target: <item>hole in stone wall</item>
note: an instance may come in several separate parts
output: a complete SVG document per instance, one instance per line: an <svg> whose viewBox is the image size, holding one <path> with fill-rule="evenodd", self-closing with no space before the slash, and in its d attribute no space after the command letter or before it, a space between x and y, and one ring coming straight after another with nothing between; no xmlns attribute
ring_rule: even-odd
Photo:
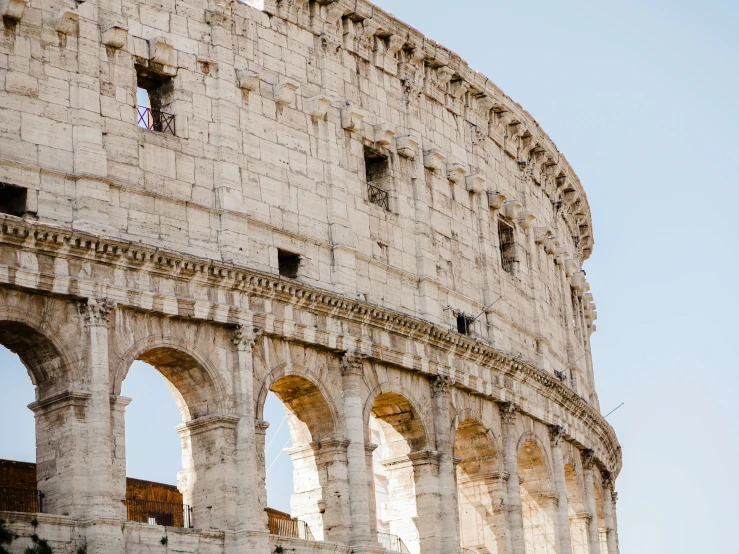
<svg viewBox="0 0 739 554"><path fill-rule="evenodd" d="M516 248L514 227L509 223L500 218L498 220L498 230L501 258L501 263L504 270L512 275L516 274L518 262Z"/></svg>
<svg viewBox="0 0 739 554"><path fill-rule="evenodd" d="M457 330L460 333L466 335L472 335L472 327L474 323L474 318L466 314L462 313L456 314Z"/></svg>
<svg viewBox="0 0 739 554"><path fill-rule="evenodd" d="M391 189L392 179L388 157L369 148L364 148L364 154L366 181L368 189L368 198L369 202L389 211L389 193Z"/></svg>
<svg viewBox="0 0 739 554"><path fill-rule="evenodd" d="M27 210L27 189L20 187L4 183L0 183L0 213L22 217Z"/></svg>
<svg viewBox="0 0 739 554"><path fill-rule="evenodd" d="M278 249L278 263L280 276L294 279L298 278L301 261L300 255L298 254Z"/></svg>

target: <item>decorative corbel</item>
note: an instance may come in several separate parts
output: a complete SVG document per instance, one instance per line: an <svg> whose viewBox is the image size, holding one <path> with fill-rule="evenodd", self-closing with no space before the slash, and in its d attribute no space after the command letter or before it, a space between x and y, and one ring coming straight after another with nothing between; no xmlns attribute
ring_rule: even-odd
<svg viewBox="0 0 739 554"><path fill-rule="evenodd" d="M390 145L395 134L395 131L391 128L389 124L384 122L380 122L373 126L373 141L377 144L381 146L386 146Z"/></svg>
<svg viewBox="0 0 739 554"><path fill-rule="evenodd" d="M481 192L485 189L485 185L487 181L484 175L480 173L478 173L467 176L465 181L467 190L472 193L476 194Z"/></svg>
<svg viewBox="0 0 739 554"><path fill-rule="evenodd" d="M22 19L27 2L27 0L0 0L0 16L8 20L19 21Z"/></svg>
<svg viewBox="0 0 739 554"><path fill-rule="evenodd" d="M57 14L55 18L54 26L57 32L66 35L72 35L74 32L80 15L75 10L68 8L62 8Z"/></svg>
<svg viewBox="0 0 739 554"><path fill-rule="evenodd" d="M546 227L536 227L534 235L536 245L537 244L543 244L546 240L552 236L551 230Z"/></svg>
<svg viewBox="0 0 739 554"><path fill-rule="evenodd" d="M360 36L360 40L367 41L371 41L372 37L376 34L380 27L373 19L370 18L362 20L362 24L363 26L361 35Z"/></svg>
<svg viewBox="0 0 739 554"><path fill-rule="evenodd" d="M574 273L570 279L570 285L572 289L577 291L582 290L585 284L585 275L583 271L579 271Z"/></svg>
<svg viewBox="0 0 739 554"><path fill-rule="evenodd" d="M469 85L465 81L460 79L452 82L451 85L451 95L458 100L462 98L469 90Z"/></svg>
<svg viewBox="0 0 739 554"><path fill-rule="evenodd" d="M573 259L567 259L564 263L565 273L567 278L571 278L574 273L578 270L577 262Z"/></svg>
<svg viewBox="0 0 739 554"><path fill-rule="evenodd" d="M447 166L447 176L448 180L455 184L464 181L465 176L468 172L466 167L462 164L458 163L448 163Z"/></svg>
<svg viewBox="0 0 739 554"><path fill-rule="evenodd" d="M508 219L512 221L516 221L518 214L519 209L523 207L520 201L513 199L515 200L509 200L504 203L504 214Z"/></svg>
<svg viewBox="0 0 739 554"><path fill-rule="evenodd" d="M424 167L429 170L437 172L441 171L444 166L444 162L446 158L438 149L430 149L424 151Z"/></svg>
<svg viewBox="0 0 739 554"><path fill-rule="evenodd" d="M489 114L489 113L493 107L494 103L493 99L487 94L482 94L476 98L477 105L479 110L484 114Z"/></svg>
<svg viewBox="0 0 739 554"><path fill-rule="evenodd" d="M304 99L304 106L305 110L312 118L323 119L326 115L332 103L330 98L322 94Z"/></svg>
<svg viewBox="0 0 739 554"><path fill-rule="evenodd" d="M519 122L516 122L509 124L509 131L508 135L509 139L514 141L523 136L527 131L523 124Z"/></svg>
<svg viewBox="0 0 739 554"><path fill-rule="evenodd" d="M551 236L544 240L544 248L546 253L551 255L555 254L557 249L561 244L559 240L556 236Z"/></svg>
<svg viewBox="0 0 739 554"><path fill-rule="evenodd" d="M407 135L396 138L396 145L399 156L412 160L415 158L417 150L420 145L420 141L412 136Z"/></svg>
<svg viewBox="0 0 739 554"><path fill-rule="evenodd" d="M436 71L436 80L438 85L443 88L449 83L451 79L454 74L453 70L447 66L441 66Z"/></svg>
<svg viewBox="0 0 739 554"><path fill-rule="evenodd" d="M149 62L164 65L170 65L170 57L173 51L173 45L166 37L156 37L148 40L149 49Z"/></svg>
<svg viewBox="0 0 739 554"><path fill-rule="evenodd" d="M106 46L116 49L121 49L125 47L127 40L128 32L128 28L126 24L121 22L114 23L110 23L103 27L101 34L102 43Z"/></svg>
<svg viewBox="0 0 739 554"><path fill-rule="evenodd" d="M507 197L505 194L499 191L488 191L488 200L489 208L493 210L499 210L503 205Z"/></svg>
<svg viewBox="0 0 739 554"><path fill-rule="evenodd" d="M528 209L523 208L519 211L518 218L518 224L521 229L526 230L530 228L536 220L536 216L531 213Z"/></svg>
<svg viewBox="0 0 739 554"><path fill-rule="evenodd" d="M239 88L249 92L258 90L260 82L260 73L246 69L237 69L237 80Z"/></svg>
<svg viewBox="0 0 739 554"><path fill-rule="evenodd" d="M391 35L388 39L387 55L394 57L403 47L406 41L402 36L396 35Z"/></svg>
<svg viewBox="0 0 739 554"><path fill-rule="evenodd" d="M274 101L279 105L285 106L291 104L295 101L296 95L299 85L296 81L289 79L283 79L274 88Z"/></svg>
<svg viewBox="0 0 739 554"><path fill-rule="evenodd" d="M353 131L361 130L363 120L365 116L362 112L351 103L347 102L346 106L341 109L341 125L344 130Z"/></svg>

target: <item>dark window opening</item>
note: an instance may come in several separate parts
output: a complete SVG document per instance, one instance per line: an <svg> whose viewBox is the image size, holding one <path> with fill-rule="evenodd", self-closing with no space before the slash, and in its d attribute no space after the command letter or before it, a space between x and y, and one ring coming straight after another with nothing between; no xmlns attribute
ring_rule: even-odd
<svg viewBox="0 0 739 554"><path fill-rule="evenodd" d="M293 279L298 277L301 259L299 254L297 254L281 250L278 250L278 263L280 276Z"/></svg>
<svg viewBox="0 0 739 554"><path fill-rule="evenodd" d="M466 314L462 313L456 313L457 327L457 331L461 334L468 335L468 336L472 334L472 327L474 323L474 318Z"/></svg>
<svg viewBox="0 0 739 554"><path fill-rule="evenodd" d="M175 135L175 117L169 110L173 100L173 81L171 77L163 77L141 69L137 67L137 122L138 126L146 129Z"/></svg>
<svg viewBox="0 0 739 554"><path fill-rule="evenodd" d="M515 232L512 225L498 218L498 229L501 257L501 263L504 270L512 275L516 274L518 263L515 240Z"/></svg>
<svg viewBox="0 0 739 554"><path fill-rule="evenodd" d="M23 216L27 210L27 189L4 183L0 183L0 213L16 216Z"/></svg>
<svg viewBox="0 0 739 554"><path fill-rule="evenodd" d="M389 211L389 192L391 188L392 179L388 157L365 147L364 157L365 161L366 180L368 189L368 199L371 203L382 207L384 210Z"/></svg>

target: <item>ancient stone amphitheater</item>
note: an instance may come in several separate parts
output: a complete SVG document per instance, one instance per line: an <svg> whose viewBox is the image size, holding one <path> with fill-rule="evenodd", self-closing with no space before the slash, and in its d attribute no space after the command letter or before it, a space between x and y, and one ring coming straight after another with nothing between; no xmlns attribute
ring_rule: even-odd
<svg viewBox="0 0 739 554"><path fill-rule="evenodd" d="M531 116L458 56L364 0L251 0L246 3L206 0L0 0L0 228L0 342L20 357L36 387L37 464L28 489L35 499L0 515L19 537L7 548L22 553L34 532L58 553L130 554L168 552L294 554L409 552L413 554L617 554L614 480L621 468L621 451L613 429L600 414L589 347L596 312L582 266L594 244L586 194L572 168ZM168 380L182 415L183 468L174 498L189 509L167 519L151 510L133 518L126 478L123 380L135 360L150 363ZM263 408L270 390L288 407L295 481L291 515L266 510Z"/></svg>

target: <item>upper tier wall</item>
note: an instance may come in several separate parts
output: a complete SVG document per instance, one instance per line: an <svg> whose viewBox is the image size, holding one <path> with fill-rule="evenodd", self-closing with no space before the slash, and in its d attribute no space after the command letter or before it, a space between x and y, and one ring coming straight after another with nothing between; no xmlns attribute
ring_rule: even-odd
<svg viewBox="0 0 739 554"><path fill-rule="evenodd" d="M530 115L452 53L365 1L266 1L262 12L244 4L177 0L89 0L75 8L41 0L11 0L0 48L0 181L28 189L27 211L43 221L92 233L279 274L278 249L301 254L299 280L448 327L457 326L457 315L476 317L471 330L478 338L561 376L586 399L597 405L588 347L596 312L581 267L593 247L589 205L576 175ZM137 77L165 81L166 111L174 115L175 135L140 129L136 109ZM388 195L386 209L369 200L367 154L386 158L378 183Z"/></svg>

